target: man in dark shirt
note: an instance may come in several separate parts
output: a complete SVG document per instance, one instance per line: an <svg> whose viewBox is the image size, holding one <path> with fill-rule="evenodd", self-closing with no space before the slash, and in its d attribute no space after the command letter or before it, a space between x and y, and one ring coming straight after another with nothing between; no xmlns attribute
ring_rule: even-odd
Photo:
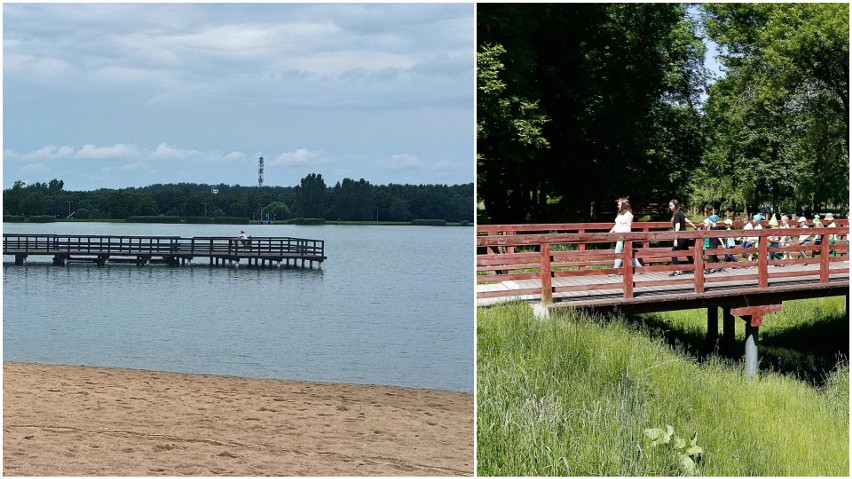
<svg viewBox="0 0 852 479"><path fill-rule="evenodd" d="M680 209L678 200L674 199L669 202L669 208L673 211L672 222L674 231L686 231L687 222L693 229L697 229L695 225L690 221ZM679 251L688 250L691 245L691 240L685 239L674 239L673 251ZM674 271L668 276L679 276L677 275L692 273L692 271ZM672 265L681 264L677 256L672 258ZM687 256L687 263L691 264L695 261L692 256Z"/></svg>

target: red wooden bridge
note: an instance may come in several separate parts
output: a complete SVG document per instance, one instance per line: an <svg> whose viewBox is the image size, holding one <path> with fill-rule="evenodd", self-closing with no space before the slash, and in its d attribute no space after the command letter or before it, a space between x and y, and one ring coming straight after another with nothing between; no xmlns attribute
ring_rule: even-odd
<svg viewBox="0 0 852 479"><path fill-rule="evenodd" d="M576 307L632 313L708 308L708 335L718 335L718 308L723 308L724 340L733 341L733 317L741 317L747 321L747 354L750 340L755 341L765 313L781 311L783 301L817 297L846 295L848 307L849 283L849 226L847 220L835 220L835 227L771 229L764 220L763 229L743 231L737 222L732 230L705 230L673 232L668 222L633 223L633 233L608 233L613 223L502 225L480 225L477 229L476 291L477 305L484 306L515 300L530 302L539 315L546 315L551 308ZM758 238L754 246L703 250L704 238L739 238L744 236ZM693 246L687 251L671 251L674 239L693 241ZM623 253L617 255L613 247L617 241L624 241ZM620 258L626 267L613 268L615 258ZM807 234L811 240L800 246L799 238ZM643 266L633 267L635 257ZM791 239L791 245L784 247L786 237Z"/></svg>

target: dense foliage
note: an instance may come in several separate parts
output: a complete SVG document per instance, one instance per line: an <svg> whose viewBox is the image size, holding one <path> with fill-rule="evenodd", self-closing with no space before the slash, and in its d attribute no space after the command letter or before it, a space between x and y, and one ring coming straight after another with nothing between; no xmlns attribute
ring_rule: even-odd
<svg viewBox="0 0 852 479"><path fill-rule="evenodd" d="M764 202L783 207L785 211L846 206L849 193L848 139L849 135L848 76L849 67L848 4L804 4L713 4L705 6L703 18L707 33L723 50L721 60L728 73L711 87L706 113L712 139L691 188L696 200L727 208Z"/></svg>
<svg viewBox="0 0 852 479"><path fill-rule="evenodd" d="M102 189L91 191L66 191L62 180L26 185L18 180L12 188L4 190L3 202L4 216L20 216L35 217L41 215L64 218L70 216L82 219L125 219L132 217L234 218L288 220L292 218L318 218L349 221L411 221L417 219L438 219L452 222L473 221L473 185L372 185L363 179L356 181L347 178L328 188L320 174L310 174L294 187L267 186L255 187L182 183L178 184L158 184L140 188Z"/></svg>
<svg viewBox="0 0 852 479"><path fill-rule="evenodd" d="M614 198L630 194L634 208L665 203L674 196L694 207L753 211L765 203L794 212L806 208L848 208L848 4L715 4L701 7L673 4L481 4L478 9L478 195L493 222L555 221L570 218L594 219L603 211L614 211ZM720 46L725 75L713 83L703 60L708 39Z"/></svg>

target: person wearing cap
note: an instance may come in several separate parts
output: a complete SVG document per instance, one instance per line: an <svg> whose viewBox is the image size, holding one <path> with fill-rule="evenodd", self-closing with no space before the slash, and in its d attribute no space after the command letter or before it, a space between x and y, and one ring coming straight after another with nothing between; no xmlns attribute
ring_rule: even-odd
<svg viewBox="0 0 852 479"><path fill-rule="evenodd" d="M704 241L704 250L715 250L719 247L725 248L723 242L722 244L721 238L707 236ZM718 216L714 214L708 217L703 221L704 229L707 231L721 229L717 226ZM719 263L718 255L713 254L708 254L708 263ZM713 267L708 270L705 270L705 274L710 274L721 271L720 268Z"/></svg>
<svg viewBox="0 0 852 479"><path fill-rule="evenodd" d="M752 221L746 221L743 227L743 230L753 230L762 229L761 222L764 218L758 213L753 216ZM742 247L745 248L753 248L758 242L758 237L744 237ZM754 257L754 253L743 254L747 261L752 261Z"/></svg>
<svg viewBox="0 0 852 479"><path fill-rule="evenodd" d="M820 219L820 215L815 214L813 218L812 225L813 228L822 228L824 227ZM822 241L822 235L814 234L812 240L813 238L813 244L817 246L821 245ZM819 253L819 249L812 252L812 257L816 257Z"/></svg>
<svg viewBox="0 0 852 479"><path fill-rule="evenodd" d="M834 218L833 213L826 213L824 216L824 220L829 223L826 227L832 228L837 227L836 223L834 222ZM829 243L832 247L834 245L837 239L837 235L829 235ZM835 256L836 252L833 249L829 251L831 256Z"/></svg>
<svg viewBox="0 0 852 479"><path fill-rule="evenodd" d="M799 246L807 246L810 242L811 235L804 231L798 238L797 242ZM799 228L802 229L807 229L807 218L803 215L798 218ZM800 250L801 257L806 259L807 255L805 250Z"/></svg>
<svg viewBox="0 0 852 479"><path fill-rule="evenodd" d="M725 243L726 241L726 248L736 248L736 241L734 237L727 237ZM737 258L733 254L727 253L725 255L725 261L730 262L737 263ZM729 218L726 218L723 223L726 225L726 230L729 231L732 229L733 220Z"/></svg>
<svg viewBox="0 0 852 479"><path fill-rule="evenodd" d="M686 225L687 223L695 229L698 229L685 215L680 209L678 200L672 199L669 203L669 207L672 211L673 215L671 221L675 232L682 231L686 231ZM681 251L688 250L691 245L690 239L675 239L673 245L672 251ZM668 276L677 276L683 274L688 274L692 271L674 271ZM677 256L676 256L672 258L672 264L675 265L681 264ZM692 256L687 256L687 262L691 264L695 262Z"/></svg>
<svg viewBox="0 0 852 479"><path fill-rule="evenodd" d="M633 216L631 207L627 198L620 198L616 200L618 207L618 214L615 219L615 223L609 232L612 233L626 233L631 231ZM616 242L615 253L620 254L623 252L624 242L620 240ZM614 264L615 269L621 268L623 261L620 257L615 259ZM636 268L642 266L637 258L633 258L633 264ZM611 274L608 276L614 276L617 274Z"/></svg>
<svg viewBox="0 0 852 479"><path fill-rule="evenodd" d="M767 238L769 249L776 249L780 247L782 239L782 236L771 236ZM775 229L779 227L779 222L776 217L775 213L773 213L771 218L767 223L770 229ZM783 257L781 253L776 251L769 251L769 260L781 260ZM785 265L774 265L781 267Z"/></svg>
<svg viewBox="0 0 852 479"><path fill-rule="evenodd" d="M790 229L789 219L786 214L781 214L780 220L779 229ZM780 246L783 248L787 248L792 245L792 240L789 235L780 236ZM784 251L782 257L784 260L791 259L788 251Z"/></svg>

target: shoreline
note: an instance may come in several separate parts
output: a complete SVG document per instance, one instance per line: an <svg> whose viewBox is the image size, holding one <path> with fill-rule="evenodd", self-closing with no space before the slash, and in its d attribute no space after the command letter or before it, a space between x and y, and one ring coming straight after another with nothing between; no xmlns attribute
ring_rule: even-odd
<svg viewBox="0 0 852 479"><path fill-rule="evenodd" d="M91 475L296 476L419 476L474 475L474 402L472 393L385 386L289 381L113 368L4 362L4 439L4 475L79 476Z"/></svg>

